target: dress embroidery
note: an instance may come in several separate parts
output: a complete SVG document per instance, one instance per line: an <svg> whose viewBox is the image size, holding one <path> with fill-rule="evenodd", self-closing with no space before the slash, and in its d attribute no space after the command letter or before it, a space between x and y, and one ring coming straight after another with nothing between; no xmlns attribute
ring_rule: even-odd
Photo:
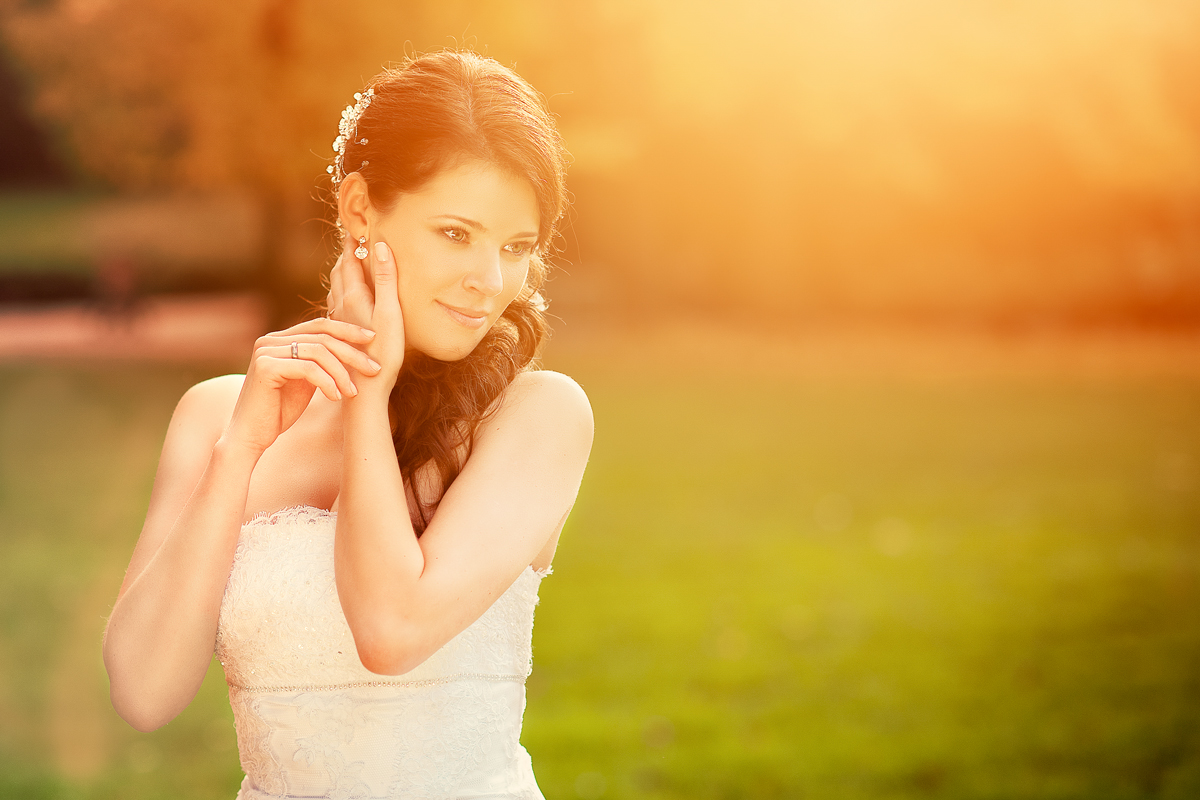
<svg viewBox="0 0 1200 800"><path fill-rule="evenodd" d="M445 798L476 795L543 800L519 737L525 701L524 682L531 669L533 615L542 574L528 567L482 616L418 667L396 678L378 676L362 667L338 600L333 571L334 513L304 506L256 517L243 527L221 609L216 651L226 673L237 730L240 759L247 776L239 797L248 800L281 797L374 798Z"/></svg>

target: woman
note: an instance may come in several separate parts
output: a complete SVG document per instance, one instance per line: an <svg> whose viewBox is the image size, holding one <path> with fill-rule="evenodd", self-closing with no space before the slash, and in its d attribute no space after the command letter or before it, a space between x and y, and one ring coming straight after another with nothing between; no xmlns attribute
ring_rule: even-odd
<svg viewBox="0 0 1200 800"><path fill-rule="evenodd" d="M563 150L550 118L534 89L498 63L470 53L441 51L382 73L345 113L335 146L334 195L346 247L330 276L329 315L259 338L246 375L217 378L195 386L181 399L168 430L146 521L107 628L104 649L114 708L137 729L153 730L176 716L197 692L215 647L229 682L245 779L239 797L541 797L519 738L535 596L581 481L592 438L592 415L585 394L567 376L529 369L544 330L539 291L545 253L564 207Z"/></svg>

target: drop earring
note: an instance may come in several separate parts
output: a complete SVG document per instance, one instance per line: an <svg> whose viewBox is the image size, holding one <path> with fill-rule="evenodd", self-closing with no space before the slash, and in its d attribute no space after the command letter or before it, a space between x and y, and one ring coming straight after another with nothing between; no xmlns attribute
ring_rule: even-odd
<svg viewBox="0 0 1200 800"><path fill-rule="evenodd" d="M358 259L365 259L368 255L368 251L365 245L366 241L366 237L359 237L358 242L358 247L355 249L354 254Z"/></svg>

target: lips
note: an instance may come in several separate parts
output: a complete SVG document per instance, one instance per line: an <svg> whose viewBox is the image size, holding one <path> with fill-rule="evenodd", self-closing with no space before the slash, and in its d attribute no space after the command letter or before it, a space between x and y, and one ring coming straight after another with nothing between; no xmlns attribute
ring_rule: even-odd
<svg viewBox="0 0 1200 800"><path fill-rule="evenodd" d="M462 325L469 328L476 329L484 325L488 317L488 312L476 309L451 306L440 301L436 301L443 308L452 319Z"/></svg>

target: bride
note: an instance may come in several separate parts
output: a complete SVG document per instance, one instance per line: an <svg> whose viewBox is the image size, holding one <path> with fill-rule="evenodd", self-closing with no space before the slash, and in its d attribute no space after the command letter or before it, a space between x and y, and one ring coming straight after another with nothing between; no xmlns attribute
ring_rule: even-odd
<svg viewBox="0 0 1200 800"><path fill-rule="evenodd" d="M105 633L104 654L115 710L139 731L157 729L180 713L201 685L215 647L227 678L245 779L238 797L542 798L520 740L534 605L583 475L594 431L588 398L570 378L530 366L546 330L540 288L546 252L565 204L562 143L538 94L511 70L473 53L448 51L419 56L378 76L343 115L331 175L345 248L330 276L328 315L258 339L246 373L202 382L183 395L169 426L145 522Z"/></svg>

